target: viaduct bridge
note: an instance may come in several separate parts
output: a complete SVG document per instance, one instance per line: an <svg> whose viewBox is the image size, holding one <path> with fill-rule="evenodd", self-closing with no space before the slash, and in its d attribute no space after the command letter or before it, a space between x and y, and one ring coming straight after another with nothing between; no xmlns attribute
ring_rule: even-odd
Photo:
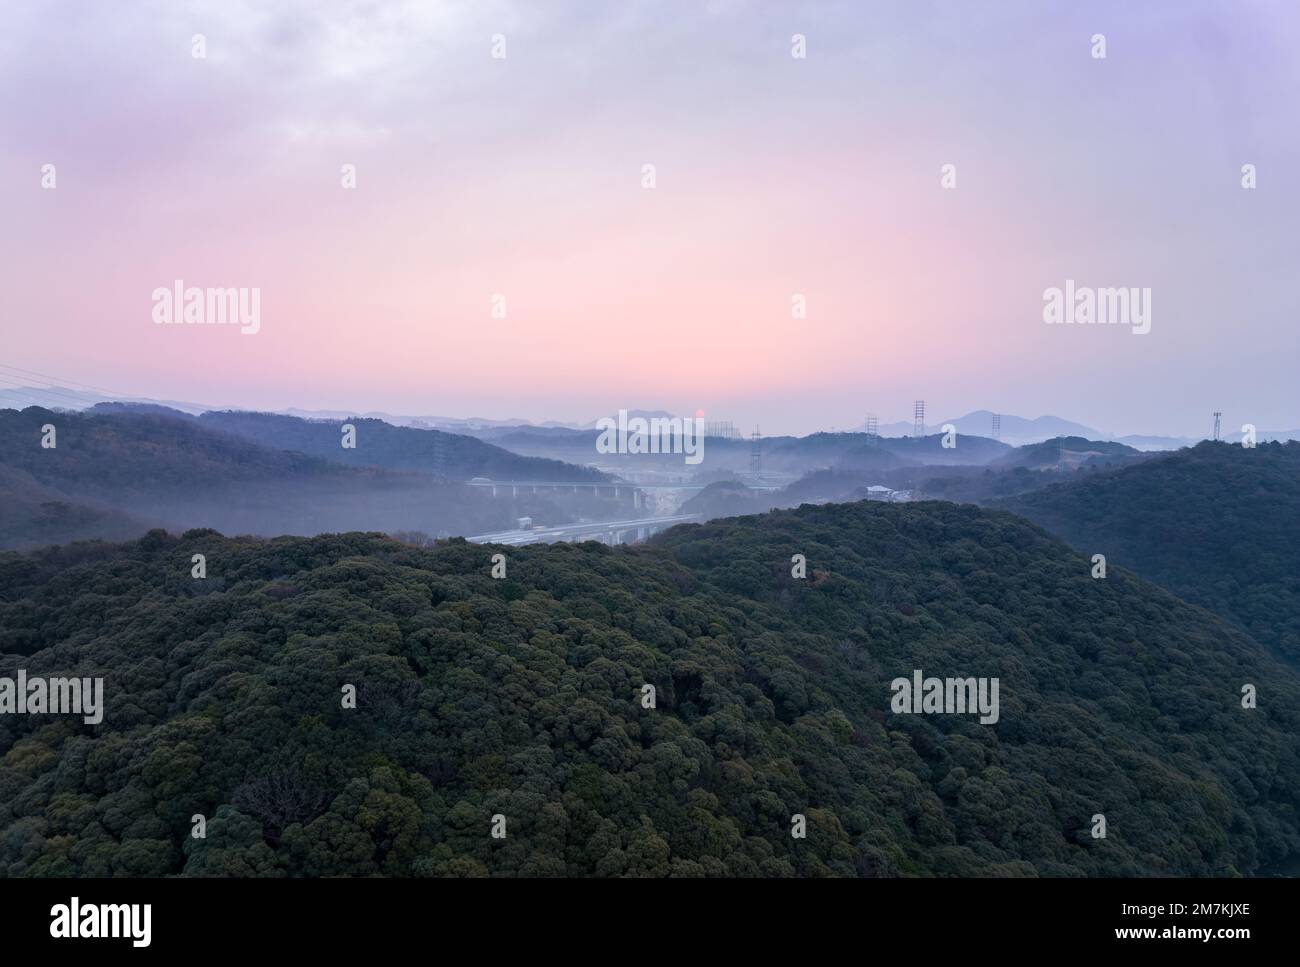
<svg viewBox="0 0 1300 967"><path fill-rule="evenodd" d="M592 522L536 528L528 530L513 530L468 537L468 541L480 544L500 544L510 546L518 546L536 543L573 542L597 540L614 546L632 540L643 540L658 531L677 524L701 520L703 515L691 514L614 521Z"/></svg>

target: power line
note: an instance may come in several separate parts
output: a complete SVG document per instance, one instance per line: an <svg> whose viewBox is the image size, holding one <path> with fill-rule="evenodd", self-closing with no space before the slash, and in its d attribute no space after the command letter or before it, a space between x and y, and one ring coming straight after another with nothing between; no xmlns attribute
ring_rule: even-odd
<svg viewBox="0 0 1300 967"><path fill-rule="evenodd" d="M120 398L125 395L98 386L28 370L8 364L0 364L0 369L10 370L26 376L34 376L53 381L64 387L87 389L112 397Z"/></svg>
<svg viewBox="0 0 1300 967"><path fill-rule="evenodd" d="M60 390L51 388L34 386L14 380L0 373L0 386L6 385L9 387L1 392L30 400L33 405L40 405L39 401L44 398L46 402L51 402L49 398L54 397L53 403L57 405L60 401L79 409L94 405L81 398Z"/></svg>

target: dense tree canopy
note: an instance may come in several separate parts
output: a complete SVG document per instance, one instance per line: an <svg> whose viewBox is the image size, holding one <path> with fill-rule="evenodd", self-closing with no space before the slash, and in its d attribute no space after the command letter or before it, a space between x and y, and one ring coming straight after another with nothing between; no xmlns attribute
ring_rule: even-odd
<svg viewBox="0 0 1300 967"><path fill-rule="evenodd" d="M1104 553L1109 562L1121 564L1230 620L1288 660L1300 663L1300 442L1265 443L1253 448L1205 441L1197 446L1147 461L1142 464L1021 495L1000 505L1039 523L1087 554Z"/></svg>
<svg viewBox="0 0 1300 967"><path fill-rule="evenodd" d="M104 675L108 709L97 727L70 716L0 715L0 871L8 875L954 875L1251 874L1300 852L1297 676L1241 632L1118 568L1094 581L1087 559L1017 517L954 504L856 504L796 509L672 530L646 548L558 544L505 549L452 542L421 550L370 533L252 541L201 531L0 556L0 673ZM998 676L1001 720L988 726L967 715L894 715L889 682L916 669L938 676ZM491 553L507 554L507 578L490 577ZM1241 707L1242 684L1258 686L1258 708ZM206 555L208 578L191 578L192 554ZM206 839L190 837L194 814L207 817ZM1089 835L1095 814L1107 817L1106 839ZM794 554L806 556L807 578L791 576ZM806 817L807 838L790 836L795 814ZM656 687L657 708L642 707L644 685ZM356 708L342 707L345 685L356 686ZM505 818L505 838L491 837L493 816Z"/></svg>

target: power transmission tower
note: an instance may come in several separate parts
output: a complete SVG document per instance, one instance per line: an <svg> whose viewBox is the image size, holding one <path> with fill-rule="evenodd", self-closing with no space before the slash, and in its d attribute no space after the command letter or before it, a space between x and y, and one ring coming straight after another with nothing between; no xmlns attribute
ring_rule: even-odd
<svg viewBox="0 0 1300 967"><path fill-rule="evenodd" d="M446 458L445 449L443 443L443 434L439 431L433 429L430 433L432 438L433 462L434 476L440 478L444 476L446 467Z"/></svg>
<svg viewBox="0 0 1300 967"><path fill-rule="evenodd" d="M914 437L919 438L924 435L925 421L925 400L916 400L914 406Z"/></svg>
<svg viewBox="0 0 1300 967"><path fill-rule="evenodd" d="M996 440L1000 440L1001 424L1001 415L996 413L992 415L992 428L991 430L992 438Z"/></svg>
<svg viewBox="0 0 1300 967"><path fill-rule="evenodd" d="M1221 411L1214 411L1214 419L1213 440L1217 442L1220 440L1221 425Z"/></svg>
<svg viewBox="0 0 1300 967"><path fill-rule="evenodd" d="M873 414L866 417L866 432L872 445L878 445L878 420Z"/></svg>
<svg viewBox="0 0 1300 967"><path fill-rule="evenodd" d="M762 472L761 435L757 424L751 438L750 469L752 475L759 476Z"/></svg>

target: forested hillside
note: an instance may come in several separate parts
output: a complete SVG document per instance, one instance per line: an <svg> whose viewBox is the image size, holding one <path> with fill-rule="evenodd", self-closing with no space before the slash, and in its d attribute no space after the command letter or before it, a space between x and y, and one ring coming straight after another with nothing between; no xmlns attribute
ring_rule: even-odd
<svg viewBox="0 0 1300 967"><path fill-rule="evenodd" d="M366 533L254 541L199 531L116 546L83 544L0 558L0 673L104 675L107 711L97 727L70 716L0 716L0 870L5 874L372 875L1051 875L1249 874L1300 852L1300 682L1248 637L1119 568L1094 581L1087 559L1021 519L968 506L861 503L785 511L672 530L646 548L556 544L504 549L453 542L423 551ZM889 682L917 668L927 675L999 677L1002 709L995 725L964 714L894 715ZM491 578L489 555L505 550L507 578ZM192 554L206 554L207 580L191 578ZM1242 708L1241 687L1255 684L1259 707ZM194 814L207 817L207 838L190 838ZM806 555L807 578L791 577L793 554ZM795 814L806 817L807 838L790 836ZM1106 816L1107 837L1089 835L1097 814ZM657 707L642 707L644 685L656 687ZM342 707L346 685L357 687L356 708ZM494 816L505 821L505 838L491 837Z"/></svg>
<svg viewBox="0 0 1300 967"><path fill-rule="evenodd" d="M205 428L181 414L175 417L150 412L78 413L30 407L21 411L0 410L0 461L25 471L46 485L124 502L165 489L192 490L271 479L343 476L349 472L319 459L259 446L238 437ZM45 424L55 428L54 447L40 446Z"/></svg>
<svg viewBox="0 0 1300 967"><path fill-rule="evenodd" d="M120 540L138 537L148 529L148 525L118 510L95 505L81 500L70 500L67 495L42 484L25 471L0 464L0 548L31 548L91 537Z"/></svg>
<svg viewBox="0 0 1300 967"><path fill-rule="evenodd" d="M1042 525L1086 554L1104 553L1110 563L1123 565L1232 621L1291 661L1300 661L1300 443L1265 443L1253 448L1205 441L1197 446L1147 460L1139 465L1022 495L999 504Z"/></svg>
<svg viewBox="0 0 1300 967"><path fill-rule="evenodd" d="M605 511L617 517L632 500L599 500L591 494L519 494L516 499L493 500L489 492L429 474L344 464L259 444L180 414L127 411L74 413L32 408L0 412L0 548L25 548L74 539L139 536L151 525L181 530L201 525L232 533L275 534L351 530L406 530L469 535L505 529L520 515L533 515L552 524L572 520L575 511ZM43 425L55 427L55 447L41 447Z"/></svg>
<svg viewBox="0 0 1300 967"><path fill-rule="evenodd" d="M198 417L201 424L279 449L295 451L355 466L373 466L438 474L452 480L468 480L477 476L503 480L558 481L592 481L606 479L605 475L586 467L546 458L523 456L471 437L434 430L395 426L378 419L355 419L344 421L309 420L277 414L236 411L212 411ZM341 448L341 427L346 421L356 429L355 448ZM595 459L594 444L585 458Z"/></svg>
<svg viewBox="0 0 1300 967"><path fill-rule="evenodd" d="M1149 458L1143 452L1121 443L1110 441L1097 441L1075 436L1057 438L1019 447L1002 455L991 461L991 465L997 467L1024 467L1029 469L1093 467L1115 467Z"/></svg>
<svg viewBox="0 0 1300 967"><path fill-rule="evenodd" d="M679 510L680 514L699 514L705 519L763 512L772 508L779 498L777 492L753 490L739 480L714 481L681 504Z"/></svg>

